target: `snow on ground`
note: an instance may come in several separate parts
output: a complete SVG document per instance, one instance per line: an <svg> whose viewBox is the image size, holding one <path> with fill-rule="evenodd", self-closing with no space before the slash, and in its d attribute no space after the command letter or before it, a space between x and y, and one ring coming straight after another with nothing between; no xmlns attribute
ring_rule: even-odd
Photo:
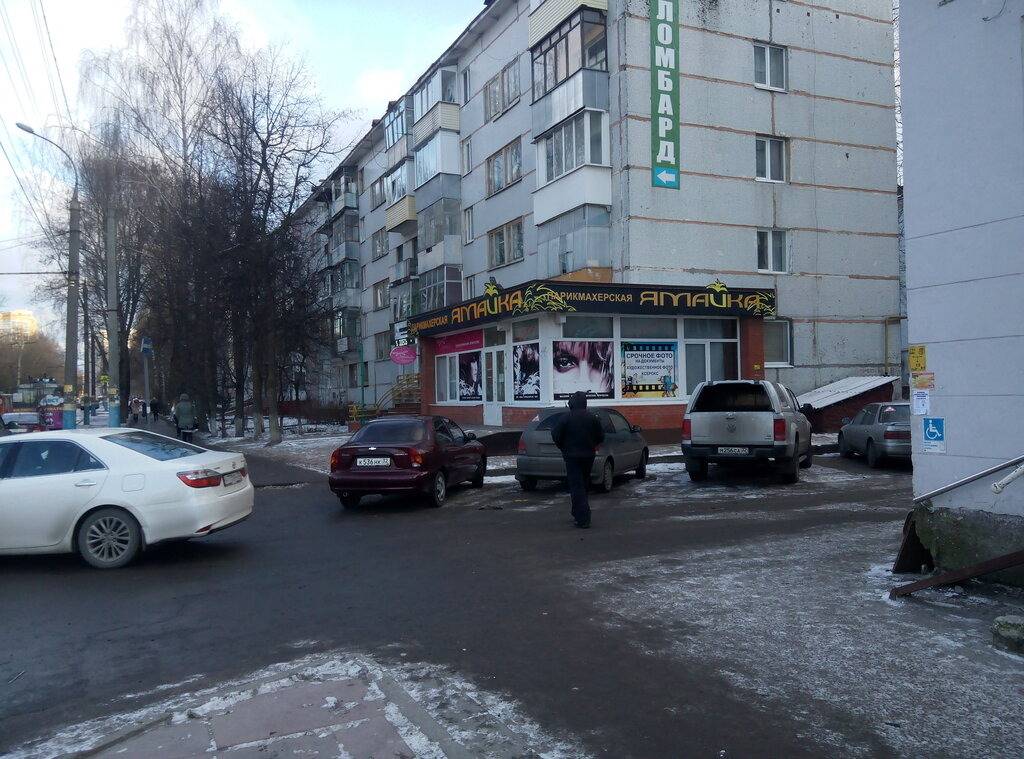
<svg viewBox="0 0 1024 759"><path fill-rule="evenodd" d="M1003 656L990 646L990 630L973 616L931 607L922 611L921 602L889 602L887 593L895 582L887 567L898 546L890 523L819 528L800 535L772 538L755 554L746 543L608 563L566 583L603 608L605 625L630 628L638 623L665 629L671 654L687 661L704 662L723 674L748 702L762 705L766 712L792 715L810 744L824 744L823 756L874 757L880 742L900 756L959 759L1020 756L1024 717L1019 705L1024 679L1020 658ZM861 722L865 729L859 741L849 722Z"/></svg>
<svg viewBox="0 0 1024 759"><path fill-rule="evenodd" d="M37 759L86 753L115 733L143 724L154 724L167 714L174 725L222 714L255 697L275 694L287 688L332 681L361 680L367 684L367 701L386 701L386 715L418 757L439 759L445 755L429 737L404 703L411 699L473 756L486 756L503 748L517 756L538 756L544 759L589 759L590 755L572 740L554 736L525 716L519 704L506 695L482 690L445 667L423 663L383 664L368 656L356 653L337 652L307 656L295 661L277 664L209 689L178 694L141 709L105 717L62 729L46 741L8 753L5 759ZM141 698L174 686L162 686L147 694L134 694L131 698ZM309 641L300 641L294 647L309 646ZM323 708L331 708L330 698ZM256 747L242 744L241 749Z"/></svg>

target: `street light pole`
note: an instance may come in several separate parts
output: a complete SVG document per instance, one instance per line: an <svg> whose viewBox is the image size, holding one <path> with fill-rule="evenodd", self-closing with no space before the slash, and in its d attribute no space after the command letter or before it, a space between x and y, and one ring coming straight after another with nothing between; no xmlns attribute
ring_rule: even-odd
<svg viewBox="0 0 1024 759"><path fill-rule="evenodd" d="M19 122L16 127L54 146L66 157L74 172L75 178L74 190L69 206L69 249L65 343L63 429L75 429L77 420L76 400L78 393L77 373L78 353L78 311L80 264L79 260L80 240L80 206L78 196L79 183L77 166L68 152L57 143L34 131L32 127Z"/></svg>

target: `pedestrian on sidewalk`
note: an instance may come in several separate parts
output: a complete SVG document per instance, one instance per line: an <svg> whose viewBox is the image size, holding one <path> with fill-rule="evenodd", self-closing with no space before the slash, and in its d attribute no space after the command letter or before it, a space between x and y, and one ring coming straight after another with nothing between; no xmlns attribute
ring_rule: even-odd
<svg viewBox="0 0 1024 759"><path fill-rule="evenodd" d="M176 425L179 430L179 437L186 442L191 442L193 433L196 426L195 408L187 393L182 393L176 405Z"/></svg>
<svg viewBox="0 0 1024 759"><path fill-rule="evenodd" d="M141 403L138 397L133 397L130 402L131 422L133 424L137 424L139 420L139 415L141 411Z"/></svg>
<svg viewBox="0 0 1024 759"><path fill-rule="evenodd" d="M566 468L571 500L571 512L577 528L589 528L591 524L591 511L589 506L588 491L596 448L604 439L604 432L598 418L587 409L587 396L583 391L576 391L568 401L569 412L561 416L552 429L552 439L561 451Z"/></svg>
<svg viewBox="0 0 1024 759"><path fill-rule="evenodd" d="M161 409L161 403L159 399L154 396L150 402L150 412L151 412L153 421L158 420Z"/></svg>

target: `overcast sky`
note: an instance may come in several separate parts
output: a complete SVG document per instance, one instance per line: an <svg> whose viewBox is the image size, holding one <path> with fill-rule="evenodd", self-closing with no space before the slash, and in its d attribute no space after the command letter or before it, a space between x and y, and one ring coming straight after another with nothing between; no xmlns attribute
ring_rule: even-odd
<svg viewBox="0 0 1024 759"><path fill-rule="evenodd" d="M38 225L23 212L24 196L10 165L20 172L30 167L32 137L14 127L21 121L56 139L57 112L64 110L64 92L74 115L79 109L77 96L78 64L83 49L101 50L122 45L124 25L132 4L127 0L0 0L0 143L6 156L0 153L0 311L23 309L34 311L54 337L63 337L60 319L44 304L33 301L33 277L14 273L40 270L28 242L38 235ZM364 118L350 129L354 136L362 133L372 119L382 116L389 100L403 94L483 8L483 0L390 0L386 4L363 0L221 0L220 11L237 21L251 47L283 39L296 57L304 55L330 109L358 109ZM56 78L54 59L61 78Z"/></svg>

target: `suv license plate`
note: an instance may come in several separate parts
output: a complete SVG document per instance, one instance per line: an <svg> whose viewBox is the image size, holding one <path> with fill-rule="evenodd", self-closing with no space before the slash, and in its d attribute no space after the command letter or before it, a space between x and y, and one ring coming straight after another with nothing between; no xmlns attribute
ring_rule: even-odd
<svg viewBox="0 0 1024 759"><path fill-rule="evenodd" d="M235 471L227 473L223 477L223 486L228 487L235 485L243 479L242 475L240 471Z"/></svg>
<svg viewBox="0 0 1024 759"><path fill-rule="evenodd" d="M747 455L750 450L746 447L718 447L718 453L724 455Z"/></svg>
<svg viewBox="0 0 1024 759"><path fill-rule="evenodd" d="M390 458L386 457L359 457L356 461L357 466L389 466L391 462Z"/></svg>

